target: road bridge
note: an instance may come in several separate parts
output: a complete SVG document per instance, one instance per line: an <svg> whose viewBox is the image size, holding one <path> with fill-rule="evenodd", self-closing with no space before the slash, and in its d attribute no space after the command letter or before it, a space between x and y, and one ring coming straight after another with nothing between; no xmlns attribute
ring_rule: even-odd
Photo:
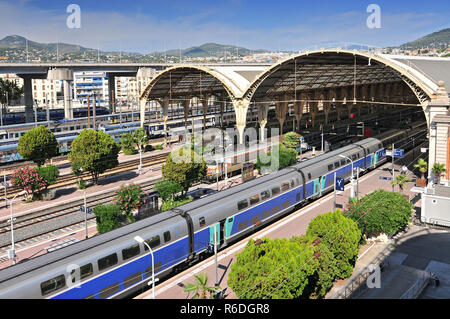
<svg viewBox="0 0 450 319"><path fill-rule="evenodd" d="M448 145L449 126L441 119L449 116L450 59L401 56L392 56L354 50L332 49L302 52L270 66L232 66L222 67L212 66L180 65L169 68L158 74L148 85L141 96L141 112L145 111L146 104L150 101L156 101L167 116L169 106L182 104L186 115L193 97L200 99L206 114L209 98L214 97L224 107L229 104L234 108L240 143L243 143L247 116L249 109L257 109L260 132L260 139L264 141L269 107L275 105L277 120L282 131L288 113L294 114L298 126L303 116L310 116L313 128L317 124L315 120L318 114L324 115L324 125L328 124L330 115L340 120L344 110L349 117L355 114L360 115L363 107L370 112L386 112L398 105L421 107L424 112L430 131L430 161L429 176L431 176L431 167L435 162L448 163L449 153ZM436 115L440 119L439 123L434 121Z"/></svg>

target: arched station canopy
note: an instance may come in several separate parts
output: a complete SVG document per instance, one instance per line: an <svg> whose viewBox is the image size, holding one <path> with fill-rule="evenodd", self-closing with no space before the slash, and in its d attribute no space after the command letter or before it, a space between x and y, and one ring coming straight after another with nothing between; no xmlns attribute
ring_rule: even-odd
<svg viewBox="0 0 450 319"><path fill-rule="evenodd" d="M358 86L367 86L380 84L399 83L403 82L411 88L420 103L430 100L436 94L438 87L437 80L432 79L416 69L397 60L379 55L364 52L336 49L328 49L302 53L288 58L276 64L269 68L250 84L245 95L246 99L254 101L268 99L275 96L292 93L296 91L327 90L335 88Z"/></svg>
<svg viewBox="0 0 450 319"><path fill-rule="evenodd" d="M267 68L260 66L227 66L213 67L190 65L179 65L167 69L158 74L149 84L141 95L141 99L150 100L166 98L175 99L188 96L192 97L206 94L211 95L222 94L226 92L231 101L241 97L251 82L259 76Z"/></svg>

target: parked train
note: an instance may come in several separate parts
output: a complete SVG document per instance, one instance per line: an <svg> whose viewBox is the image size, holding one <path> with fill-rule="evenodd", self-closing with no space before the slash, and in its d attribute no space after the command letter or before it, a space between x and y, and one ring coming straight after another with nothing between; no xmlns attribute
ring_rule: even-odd
<svg viewBox="0 0 450 319"><path fill-rule="evenodd" d="M386 146L402 140L422 128L415 132L394 130L382 138L369 138L262 177L205 197L166 212L144 219L107 233L93 237L13 266L0 271L0 298L83 298L96 299L124 297L145 286L152 277L152 266L157 277L161 278L213 252L215 232L217 233L218 248L226 247L234 241L242 238L250 232L291 211L298 205L310 200L318 198L333 189L334 174L349 181L351 174L352 166L361 168L363 173L375 168L388 160L386 156ZM136 235L141 236L152 249L154 256L153 262L146 245L134 241ZM352 160L344 159L339 155L343 155ZM407 149L411 143L403 145Z"/></svg>

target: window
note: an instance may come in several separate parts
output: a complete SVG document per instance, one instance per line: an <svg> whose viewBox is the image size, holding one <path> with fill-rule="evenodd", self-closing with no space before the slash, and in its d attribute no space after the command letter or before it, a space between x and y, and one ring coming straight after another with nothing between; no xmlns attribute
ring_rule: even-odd
<svg viewBox="0 0 450 319"><path fill-rule="evenodd" d="M165 242L169 242L171 239L170 231L168 231L164 233L164 240Z"/></svg>
<svg viewBox="0 0 450 319"><path fill-rule="evenodd" d="M131 258L140 254L140 248L139 244L136 244L128 248L122 250L122 258L123 260L127 260L127 259Z"/></svg>
<svg viewBox="0 0 450 319"><path fill-rule="evenodd" d="M243 200L242 200L238 202L238 209L239 211L244 209L248 207L248 203L247 199Z"/></svg>
<svg viewBox="0 0 450 319"><path fill-rule="evenodd" d="M200 217L199 220L199 225L200 227L204 227L206 224L205 218L204 217Z"/></svg>
<svg viewBox="0 0 450 319"><path fill-rule="evenodd" d="M250 205L253 205L259 202L259 194L256 194L251 197L250 198Z"/></svg>
<svg viewBox="0 0 450 319"><path fill-rule="evenodd" d="M282 209L285 209L289 207L290 205L290 201L288 200L286 201L282 204Z"/></svg>
<svg viewBox="0 0 450 319"><path fill-rule="evenodd" d="M64 274L49 280L42 283L41 284L41 292L43 296L54 292L66 286L65 278Z"/></svg>
<svg viewBox="0 0 450 319"><path fill-rule="evenodd" d="M265 219L269 217L270 215L270 210L266 210L268 211L264 211L262 215L262 218Z"/></svg>
<svg viewBox="0 0 450 319"><path fill-rule="evenodd" d="M311 173L308 173L308 180L311 180Z"/></svg>
<svg viewBox="0 0 450 319"><path fill-rule="evenodd" d="M157 262L154 267L154 272L156 273L160 271L162 266L161 262ZM151 266L145 269L145 276L148 277L152 275L152 266Z"/></svg>
<svg viewBox="0 0 450 319"><path fill-rule="evenodd" d="M261 193L261 200L263 201L270 198L270 192L268 191L264 191L262 192Z"/></svg>
<svg viewBox="0 0 450 319"><path fill-rule="evenodd" d="M283 183L282 183L281 187L281 191L284 192L288 190L289 190L290 187L289 182L285 182Z"/></svg>
<svg viewBox="0 0 450 319"><path fill-rule="evenodd" d="M238 231L240 231L248 227L248 220L247 220L243 222L238 225Z"/></svg>
<svg viewBox="0 0 450 319"><path fill-rule="evenodd" d="M123 284L125 288L126 288L140 281L141 279L141 272L138 272L130 276L125 278Z"/></svg>
<svg viewBox="0 0 450 319"><path fill-rule="evenodd" d="M346 160L344 159L343 158L340 162L341 166L345 166L346 164Z"/></svg>
<svg viewBox="0 0 450 319"><path fill-rule="evenodd" d="M98 260L98 265L99 271L101 271L114 265L118 263L117 254L115 253L105 257Z"/></svg>
<svg viewBox="0 0 450 319"><path fill-rule="evenodd" d="M299 202L301 201L301 193L297 193L296 197L296 201Z"/></svg>
<svg viewBox="0 0 450 319"><path fill-rule="evenodd" d="M295 182L293 178L291 181L291 188L294 188L295 186Z"/></svg>
<svg viewBox="0 0 450 319"><path fill-rule="evenodd" d="M275 206L272 210L272 213L275 214L279 212L280 210L280 205Z"/></svg>
<svg viewBox="0 0 450 319"><path fill-rule="evenodd" d="M145 243L146 243L152 248L156 247L160 245L160 238L159 236L155 236L145 241ZM147 245L144 245L144 246L145 251L149 250L148 249Z"/></svg>
<svg viewBox="0 0 450 319"><path fill-rule="evenodd" d="M340 164L339 161L334 163L334 167L335 169L339 168Z"/></svg>
<svg viewBox="0 0 450 319"><path fill-rule="evenodd" d="M260 222L260 218L259 215L257 215L251 218L251 224L255 225L259 223Z"/></svg>
<svg viewBox="0 0 450 319"><path fill-rule="evenodd" d="M300 185L300 181L299 178L296 178L297 185Z"/></svg>
<svg viewBox="0 0 450 319"><path fill-rule="evenodd" d="M83 279L92 275L93 271L93 267L91 263L85 265L80 267L80 279ZM72 275L74 274L76 270L74 268L71 272L71 276ZM72 283L75 283L76 279L77 278L72 278Z"/></svg>
<svg viewBox="0 0 450 319"><path fill-rule="evenodd" d="M274 196L280 193L280 189L279 187L275 187L273 188L272 189L272 196Z"/></svg>
<svg viewBox="0 0 450 319"><path fill-rule="evenodd" d="M115 283L105 288L100 291L100 298L103 299L104 299L111 295L115 293L119 290L119 283Z"/></svg>
<svg viewBox="0 0 450 319"><path fill-rule="evenodd" d="M354 155L356 154L352 155L352 159L353 161L356 160L356 155Z"/></svg>
<svg viewBox="0 0 450 319"><path fill-rule="evenodd" d="M382 149L382 144L380 144L382 143L378 144L378 148L381 149Z"/></svg>

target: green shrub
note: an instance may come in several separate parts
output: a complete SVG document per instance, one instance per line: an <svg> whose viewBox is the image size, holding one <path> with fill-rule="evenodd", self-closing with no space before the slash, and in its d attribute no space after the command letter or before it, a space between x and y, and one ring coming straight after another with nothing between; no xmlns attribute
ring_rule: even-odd
<svg viewBox="0 0 450 319"><path fill-rule="evenodd" d="M155 150L163 150L163 145L161 144L159 144L155 146L154 149Z"/></svg>
<svg viewBox="0 0 450 319"><path fill-rule="evenodd" d="M120 138L121 148L124 154L127 155L132 155L136 153L136 151L134 147L134 139L132 134L128 132L126 133L124 133Z"/></svg>
<svg viewBox="0 0 450 319"><path fill-rule="evenodd" d="M304 290L308 283L309 278L314 272L318 264L317 259L313 258L314 250L311 245L285 239L274 239L262 238L260 244L256 245L254 240L249 241L243 251L238 254L235 262L231 267L227 283L233 290L240 299L288 299L299 298L303 296Z"/></svg>
<svg viewBox="0 0 450 319"><path fill-rule="evenodd" d="M352 274L359 250L361 237L361 233L357 223L343 215L340 210L320 215L310 221L306 234L311 238L315 238L319 237L323 243L327 245L334 256L336 263L337 271L336 276L343 279L347 278Z"/></svg>
<svg viewBox="0 0 450 319"><path fill-rule="evenodd" d="M154 189L158 191L159 194L163 201L165 201L169 199L173 199L175 196L183 191L183 187L178 183L173 181L168 180L164 180L155 184Z"/></svg>
<svg viewBox="0 0 450 319"><path fill-rule="evenodd" d="M182 198L171 199L164 201L161 207L161 211L167 211L173 208L192 202L193 198L190 196L188 197L180 197Z"/></svg>
<svg viewBox="0 0 450 319"><path fill-rule="evenodd" d="M268 169L272 172L283 169L284 168L296 164L298 155L296 149L286 148L283 144L278 144L272 147L272 151L264 155L258 156L256 166L260 175L262 171L262 167L266 167ZM273 155L278 155L277 157L273 158Z"/></svg>
<svg viewBox="0 0 450 319"><path fill-rule="evenodd" d="M413 205L401 194L393 192L387 192L383 190L378 190L361 198L359 202L355 202L347 206L347 210L342 213L356 222L364 235L368 237L376 236L382 233L389 235L393 235L405 227L410 221L412 213Z"/></svg>
<svg viewBox="0 0 450 319"><path fill-rule="evenodd" d="M40 177L44 179L46 184L46 188L51 185L55 184L59 176L59 170L56 166L52 165L48 165L44 167L39 167L38 166L37 171Z"/></svg>
<svg viewBox="0 0 450 319"><path fill-rule="evenodd" d="M96 215L97 229L99 233L105 233L120 227L120 223L122 219L122 212L119 206L112 204L106 205L99 205L94 208L93 213Z"/></svg>

